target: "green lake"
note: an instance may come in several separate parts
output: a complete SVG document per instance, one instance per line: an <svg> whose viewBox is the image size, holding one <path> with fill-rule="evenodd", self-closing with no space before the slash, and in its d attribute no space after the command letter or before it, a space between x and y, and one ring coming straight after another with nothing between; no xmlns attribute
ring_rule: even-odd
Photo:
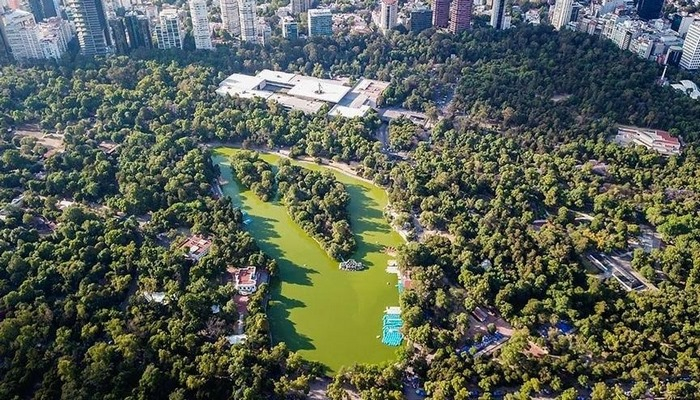
<svg viewBox="0 0 700 400"><path fill-rule="evenodd" d="M386 306L398 306L397 276L384 271L391 257L383 252L385 246L397 246L404 242L384 219L383 212L388 200L385 192L379 187L329 168L310 163L292 162L310 169L331 171L346 187L351 198L349 207L352 228L359 245L354 257L370 267L361 273L338 270L338 262L330 258L321 247L294 222L280 202L263 202L250 191L241 189L233 177L227 157L238 149L222 147L216 149L212 161L220 167L222 178L229 183L222 186L223 194L231 197L234 205L241 207L253 220L246 227L266 254L276 259L280 268L279 279L272 285L272 298L268 310L274 342L285 342L290 349L297 351L305 358L321 362L336 372L339 367L359 363L377 363L395 358L395 348L381 344L382 315ZM282 158L272 154L261 154L261 158L274 165Z"/></svg>

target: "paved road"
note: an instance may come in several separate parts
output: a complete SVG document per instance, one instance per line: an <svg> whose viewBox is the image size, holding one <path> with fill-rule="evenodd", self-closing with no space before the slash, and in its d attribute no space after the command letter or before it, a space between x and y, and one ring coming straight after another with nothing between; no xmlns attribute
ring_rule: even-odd
<svg viewBox="0 0 700 400"><path fill-rule="evenodd" d="M388 150L389 145L388 124L386 123L382 123L378 129L377 132L377 140L381 142L382 144L382 150L384 151Z"/></svg>

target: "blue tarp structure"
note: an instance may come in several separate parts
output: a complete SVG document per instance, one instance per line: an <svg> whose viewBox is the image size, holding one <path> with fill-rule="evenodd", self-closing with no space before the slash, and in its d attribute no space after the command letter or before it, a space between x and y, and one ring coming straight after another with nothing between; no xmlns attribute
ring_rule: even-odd
<svg viewBox="0 0 700 400"><path fill-rule="evenodd" d="M386 313L383 317L382 342L390 346L399 346L403 340L403 336L400 331L400 330L403 325L403 323L399 314Z"/></svg>
<svg viewBox="0 0 700 400"><path fill-rule="evenodd" d="M568 321L562 320L555 324L556 328L562 333L566 335L567 335L573 332L574 328Z"/></svg>
<svg viewBox="0 0 700 400"><path fill-rule="evenodd" d="M250 224L252 221L252 219L243 211L241 211L243 220L243 224L246 225Z"/></svg>
<svg viewBox="0 0 700 400"><path fill-rule="evenodd" d="M494 334L490 335L485 335L481 341L477 342L470 346L468 345L463 347L456 352L461 353L468 352L473 349L474 353L478 352L486 348L491 345L499 343L505 336L499 332L495 332Z"/></svg>
<svg viewBox="0 0 700 400"><path fill-rule="evenodd" d="M560 333L565 335L569 335L575 331L575 327L569 322L565 320L561 320L554 325L554 328ZM544 325L537 329L538 334L542 337L546 339L549 335L549 331L550 325Z"/></svg>

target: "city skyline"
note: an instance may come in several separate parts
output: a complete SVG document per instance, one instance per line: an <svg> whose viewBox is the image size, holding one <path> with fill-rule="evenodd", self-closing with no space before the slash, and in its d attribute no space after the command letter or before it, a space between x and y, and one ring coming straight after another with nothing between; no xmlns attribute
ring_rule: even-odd
<svg viewBox="0 0 700 400"><path fill-rule="evenodd" d="M241 0L220 10L221 0L183 0L170 4L138 0L91 0L95 4L59 5L58 16L37 20L27 0L0 0L0 373L0 399L83 400L295 399L450 400L484 399L523 400L693 399L700 393L700 149L700 16L695 7L669 3L662 18L642 19L633 0L534 2L446 0L438 18L425 0L384 0L320 3L299 14L292 3ZM104 35L104 54L90 55L72 33L75 8L84 32Z"/></svg>
<svg viewBox="0 0 700 400"><path fill-rule="evenodd" d="M179 15L179 27L162 28L160 12L173 7L165 5L161 7L120 1L113 3L91 0L67 0L65 10L75 28L81 53L88 55L124 54L137 48L150 48L154 46L161 48L184 47L186 37L193 37L195 48L213 49L213 26L221 27L234 38L246 42L266 43L274 33L269 22L257 17L257 7L247 0L219 0L221 25L212 25L212 14L205 0L188 0L188 8L176 10ZM669 28L658 20L646 22L643 18L644 10L659 2L649 1L632 5L625 3L625 12L620 6L613 8L611 1L595 7L583 7L572 0L561 0L550 6L551 25L556 29L570 28L606 37L623 49L635 52L641 57L650 59L661 55L673 65L690 66L689 62L680 63L683 53L683 40L689 28L700 16L677 14L670 16L671 29L678 33L676 38L664 33ZM431 8L418 1L399 8L398 3L391 0L379 0L371 16L377 27L384 33L402 23L409 31L420 32L432 26L458 34L471 28L474 6L483 14L485 9L489 14L491 26L496 29L510 28L510 10L506 0L495 0L490 7L467 0L436 0ZM14 0L6 3L32 13L36 23L40 23L37 14L51 14L52 7L57 14L59 9L52 6L54 0ZM298 30L282 15L277 33L284 37L299 37ZM309 1L289 3L286 13L298 23L295 13L307 6ZM11 47L7 45L7 33L0 35L0 57L12 57ZM330 30L323 28L324 35L333 34L335 17L331 16ZM115 15L116 7L126 7L126 14ZM532 12L524 16L526 23L531 21ZM49 53L61 54L60 45L57 50ZM650 32L649 28L656 29L660 33ZM290 35L287 28L298 33ZM18 50L18 57L22 58L22 52ZM640 14L637 19L635 11Z"/></svg>

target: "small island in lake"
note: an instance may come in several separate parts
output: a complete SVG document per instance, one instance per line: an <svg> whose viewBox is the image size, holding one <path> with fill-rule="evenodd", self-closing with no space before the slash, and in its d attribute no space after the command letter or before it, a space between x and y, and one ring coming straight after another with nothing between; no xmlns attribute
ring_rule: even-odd
<svg viewBox="0 0 700 400"><path fill-rule="evenodd" d="M350 260L345 260L339 263L339 269L349 271L360 271L365 269L366 267L362 262L352 259L348 259Z"/></svg>

